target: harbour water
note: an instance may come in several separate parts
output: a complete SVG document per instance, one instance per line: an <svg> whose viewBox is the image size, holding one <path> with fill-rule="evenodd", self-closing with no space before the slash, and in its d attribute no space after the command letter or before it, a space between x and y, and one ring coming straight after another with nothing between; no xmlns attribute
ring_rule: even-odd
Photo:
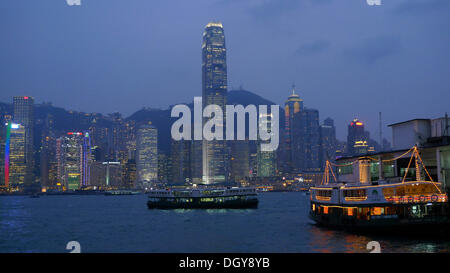
<svg viewBox="0 0 450 273"><path fill-rule="evenodd" d="M40 198L30 198L26 196L0 196L0 252L69 252L66 248L68 241L79 241L82 252L155 252L159 253L174 252L274 252L278 253L297 252L318 252L322 253L345 252L369 252L366 248L368 241L379 241L382 252L450 252L450 240L403 237L389 237L355 234L318 227L308 218L309 196L300 192L260 193L259 209L237 210L149 210L146 205L147 195L106 196L102 195L41 196Z"/></svg>

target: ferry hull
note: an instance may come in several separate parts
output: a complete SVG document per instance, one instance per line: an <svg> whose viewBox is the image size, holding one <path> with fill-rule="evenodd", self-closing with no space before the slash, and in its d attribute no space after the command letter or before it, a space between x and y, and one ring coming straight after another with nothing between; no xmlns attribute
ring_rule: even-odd
<svg viewBox="0 0 450 273"><path fill-rule="evenodd" d="M396 234L400 233L405 234L419 234L426 235L427 231L431 231L433 235L444 235L448 236L450 231L450 218L448 214L442 214L431 217L419 218L400 217L378 218L358 219L354 217L349 217L344 215L339 211L332 212L326 215L322 214L317 214L311 211L309 216L317 225L330 228L347 230L352 231L362 231L386 234ZM444 209L448 209L448 205L444 205Z"/></svg>
<svg viewBox="0 0 450 273"><path fill-rule="evenodd" d="M199 198L193 198L193 202L186 203L165 201L148 201L147 205L149 209L256 209L258 206L258 199L240 200L232 200L221 202L201 202Z"/></svg>

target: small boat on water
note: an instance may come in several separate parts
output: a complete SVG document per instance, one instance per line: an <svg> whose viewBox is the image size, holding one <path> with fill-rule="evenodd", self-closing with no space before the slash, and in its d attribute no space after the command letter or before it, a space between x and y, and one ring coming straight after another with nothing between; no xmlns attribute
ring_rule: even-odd
<svg viewBox="0 0 450 273"><path fill-rule="evenodd" d="M257 208L258 204L257 192L255 188L245 187L207 187L203 188L191 187L193 188L179 189L174 189L152 190L148 192L148 200L147 205L149 209L234 209Z"/></svg>
<svg viewBox="0 0 450 273"><path fill-rule="evenodd" d="M441 188L441 183L432 181L431 177L426 169L420 156L417 147L413 147L410 163L415 157L416 167L416 181L405 181L407 170L402 180L395 183L384 181L362 181L358 183L347 183L336 179L330 162L327 163L322 185L311 187L310 203L310 218L320 225L331 227L356 230L389 231L422 231L426 228L430 230L448 230L450 222L448 196ZM367 166L367 158L361 158L352 164L360 164L357 168L361 174L365 171L363 166ZM420 177L420 170L424 170L428 175L431 181L426 181ZM330 171L333 175L335 182L330 184Z"/></svg>

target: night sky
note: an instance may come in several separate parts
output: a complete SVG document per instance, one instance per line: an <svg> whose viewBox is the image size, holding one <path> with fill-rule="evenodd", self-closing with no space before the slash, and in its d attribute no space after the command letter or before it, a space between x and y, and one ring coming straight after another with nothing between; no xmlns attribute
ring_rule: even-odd
<svg viewBox="0 0 450 273"><path fill-rule="evenodd" d="M82 6L68 6L65 0L0 0L0 102L11 102L14 95L33 95L37 103L45 101L72 110L107 113L118 111L127 116L143 107L167 108L171 104L192 101L193 97L201 95L201 45L204 26L211 20L220 20L224 25L228 55L229 90L243 88L282 105L290 93L291 85L295 83L307 107L319 109L321 120L329 116L335 119L339 139L346 138L347 124L356 116L365 122L374 139L378 140L378 111L383 112L383 125L415 118L437 118L450 111L450 49L450 0L382 0L382 6L368 6L365 0L112 0L82 0ZM384 127L385 136L390 140L390 129Z"/></svg>

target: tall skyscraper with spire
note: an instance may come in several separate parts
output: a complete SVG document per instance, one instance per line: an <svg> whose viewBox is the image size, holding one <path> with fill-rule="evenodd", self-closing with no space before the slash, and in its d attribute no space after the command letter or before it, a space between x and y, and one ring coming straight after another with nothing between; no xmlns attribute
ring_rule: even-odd
<svg viewBox="0 0 450 273"><path fill-rule="evenodd" d="M227 94L227 74L226 51L224 30L221 22L211 22L206 25L203 35L202 52L202 98L203 108L211 104L219 105L225 114L225 109ZM203 140L202 150L203 170L203 183L210 184L226 182L228 177L228 150L225 140L213 140L211 141ZM225 136L225 128L222 128L224 133ZM203 124L208 120L204 119ZM225 117L223 121L225 125Z"/></svg>
<svg viewBox="0 0 450 273"><path fill-rule="evenodd" d="M300 121L301 115L301 111L303 111L303 101L297 93L296 95L295 84L292 87L292 94L290 95L285 103L285 133L283 155L283 162L282 171L285 173L290 173L295 170L297 171L297 165L301 164L300 152L302 149L301 145L303 144L301 137L301 125Z"/></svg>
<svg viewBox="0 0 450 273"><path fill-rule="evenodd" d="M285 103L285 120L284 161L283 172L289 174L296 174L301 172L320 171L321 166L320 147L320 137L319 114L318 110L304 107L303 101L295 91L295 84L292 88L292 94L290 95Z"/></svg>

